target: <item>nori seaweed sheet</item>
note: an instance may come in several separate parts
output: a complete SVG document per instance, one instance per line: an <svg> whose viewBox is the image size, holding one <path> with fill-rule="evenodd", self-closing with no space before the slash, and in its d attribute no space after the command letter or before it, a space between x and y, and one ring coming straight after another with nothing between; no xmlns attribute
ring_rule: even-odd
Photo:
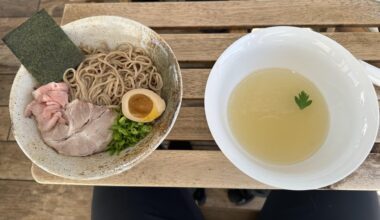
<svg viewBox="0 0 380 220"><path fill-rule="evenodd" d="M3 39L4 43L8 46L15 55L25 67L34 77L39 82L43 84L62 81L64 71L69 68L75 68L84 59L84 55L81 51L68 37L63 31L48 14L45 10L41 10L34 15L18 27L7 34Z"/></svg>

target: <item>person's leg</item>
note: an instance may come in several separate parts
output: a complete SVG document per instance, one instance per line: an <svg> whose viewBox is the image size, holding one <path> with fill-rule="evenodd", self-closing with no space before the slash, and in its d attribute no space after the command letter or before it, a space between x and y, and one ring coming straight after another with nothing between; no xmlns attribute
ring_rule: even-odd
<svg viewBox="0 0 380 220"><path fill-rule="evenodd" d="M92 220L116 220L120 219L131 220L182 220L199 220L203 219L200 209L196 205L189 190L177 188L150 188L128 187L95 187L93 192L92 215Z"/></svg>
<svg viewBox="0 0 380 220"><path fill-rule="evenodd" d="M259 220L274 220L278 219L285 220L301 220L305 219L310 220L338 220L342 219L347 220L380 220L380 210L377 192L361 191L330 191L326 190L306 191L291 191L273 190L268 197L264 206L260 214Z"/></svg>

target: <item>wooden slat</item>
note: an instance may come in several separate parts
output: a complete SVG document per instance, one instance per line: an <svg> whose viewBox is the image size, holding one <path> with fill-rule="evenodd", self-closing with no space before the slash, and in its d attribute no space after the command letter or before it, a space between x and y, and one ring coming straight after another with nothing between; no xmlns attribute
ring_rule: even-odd
<svg viewBox="0 0 380 220"><path fill-rule="evenodd" d="M331 1L317 0L319 1L295 1L271 0L267 1L203 2L171 2L149 3L102 4L69 4L65 6L63 24L80 18L98 15L113 15L129 17L151 27L160 28L190 27L194 28L227 27L245 27L260 26L283 25L322 25L326 26L343 25L347 25L376 26L380 24L380 5L374 1L368 0L352 0L348 2L343 0Z"/></svg>
<svg viewBox="0 0 380 220"><path fill-rule="evenodd" d="M29 17L25 17L3 18L0 17L0 38L1 38L7 33L11 30L15 28L24 22ZM60 23L60 17L54 17L53 19L58 23Z"/></svg>
<svg viewBox="0 0 380 220"><path fill-rule="evenodd" d="M206 121L204 110L204 108L200 107L183 107L180 112L176 122L172 130L169 134L167 139L172 140L213 140ZM196 139L193 138L196 137Z"/></svg>
<svg viewBox="0 0 380 220"><path fill-rule="evenodd" d="M176 122L172 130L168 135L167 140L213 140L206 121L205 116L204 109L201 107L182 107ZM8 140L6 139L14 140L13 137L8 138L8 136L10 129L10 122L8 110L8 107L0 107L1 114L5 117L1 119L3 123L0 123L0 134L1 140Z"/></svg>
<svg viewBox="0 0 380 220"><path fill-rule="evenodd" d="M0 107L0 141L6 141L8 138L9 133L11 124L9 113L9 111L8 107Z"/></svg>
<svg viewBox="0 0 380 220"><path fill-rule="evenodd" d="M10 17L2 18L0 16L0 38L1 38L8 32L18 26L23 22L27 19L24 17L20 17L8 18Z"/></svg>
<svg viewBox="0 0 380 220"><path fill-rule="evenodd" d="M220 151L193 151L156 151L138 165L130 170L121 174L99 180L81 181L67 179L55 176L48 173L33 165L32 168L32 174L37 182L47 184L103 185L126 186L139 186L188 187L195 188L199 187L210 188L235 188L256 189L273 188L250 178L237 169ZM350 190L358 189L363 190L376 190L380 189L380 179L379 166L380 154L371 154L360 168L344 180L330 187L331 189Z"/></svg>
<svg viewBox="0 0 380 220"><path fill-rule="evenodd" d="M161 35L168 43L170 45L179 61L185 62L200 61L215 61L226 48L244 34L240 33L233 33L229 34L163 34Z"/></svg>
<svg viewBox="0 0 380 220"><path fill-rule="evenodd" d="M370 154L362 165L361 165L359 169L352 174L347 178L337 183L330 186L331 189L338 189L361 190L380 190L380 154Z"/></svg>
<svg viewBox="0 0 380 220"><path fill-rule="evenodd" d="M57 176L51 175L34 165L32 167L32 174L35 180L40 183L57 184L111 185L148 186L177 187L188 187L195 188L199 187L206 188L267 188L267 186L252 179L242 173L230 162L224 156L220 151L200 151L190 150L191 151L182 150L178 151L166 150L156 151L137 166L127 172L107 178L94 181L80 181L65 179Z"/></svg>
<svg viewBox="0 0 380 220"><path fill-rule="evenodd" d="M18 146L16 142L12 142L8 141L9 142L0 141L0 179L26 180L33 180L30 172L31 162L24 154Z"/></svg>
<svg viewBox="0 0 380 220"><path fill-rule="evenodd" d="M371 151L372 153L376 153L380 154L380 144L379 143L375 143L375 144L372 149ZM378 140L376 141L379 142ZM376 138L378 139L380 138Z"/></svg>
<svg viewBox="0 0 380 220"><path fill-rule="evenodd" d="M92 187L82 186L73 186L43 185L30 181L6 181L2 180L0 183L0 193L1 197L0 204L0 211L1 215L0 219L37 220L63 219L78 220L90 219L91 211Z"/></svg>
<svg viewBox="0 0 380 220"><path fill-rule="evenodd" d="M204 92L208 76L210 69L182 69L183 85L183 100L199 99L203 99L204 95ZM8 105L8 97L12 82L13 78L11 75L6 75L4 79L2 80L2 84L0 84L0 88L6 93L0 95L0 103L3 105ZM380 98L380 87L375 86L376 92L379 100ZM3 76L0 75L0 81Z"/></svg>
<svg viewBox="0 0 380 220"><path fill-rule="evenodd" d="M214 62L227 47L243 34L231 33L229 34L162 34L163 37L173 49L177 57L180 62ZM368 61L380 62L380 37L380 33L326 33L327 36L335 40L344 46L358 58ZM16 72L20 64L17 59L4 44L0 43L0 73Z"/></svg>
<svg viewBox="0 0 380 220"><path fill-rule="evenodd" d="M168 136L167 140L205 140L210 141L214 140L208 127L205 114L203 107L182 107L178 118L172 130ZM375 142L380 144L380 127Z"/></svg>
<svg viewBox="0 0 380 220"><path fill-rule="evenodd" d="M57 16L61 17L63 13L63 9L65 4L72 3L83 3L87 1L85 0L40 0L40 4L39 9L44 9L52 16Z"/></svg>
<svg viewBox="0 0 380 220"><path fill-rule="evenodd" d="M12 83L13 83L14 75L15 74L8 74L6 75L0 75L0 106L4 106L8 105L9 100L9 96Z"/></svg>
<svg viewBox="0 0 380 220"><path fill-rule="evenodd" d="M89 186L42 185L31 181L9 181L0 180L0 194L2 198L0 202L0 207L1 219L12 219L44 220L57 219L82 220L91 219L91 211L92 191L93 187ZM254 220L258 213L258 210L236 207L215 207L208 205L209 199L218 199L208 194L207 197L206 205L200 207L205 220L229 220L233 219L244 220Z"/></svg>
<svg viewBox="0 0 380 220"><path fill-rule="evenodd" d="M205 191L207 198L206 203L201 207L217 208L234 209L234 208L259 211L261 210L266 200L266 198L262 197L256 197L250 202L246 204L242 205L237 205L229 200L228 195L228 191L225 189L220 189L207 188Z"/></svg>
<svg viewBox="0 0 380 220"><path fill-rule="evenodd" d="M341 33L323 33L328 37L338 42L353 54L356 58L368 61L378 61L380 54L380 33L369 32L361 33L345 33L339 32ZM378 4L380 8L380 3L378 3Z"/></svg>
<svg viewBox="0 0 380 220"><path fill-rule="evenodd" d="M29 160L18 147L16 142L0 142L0 179L32 180L30 173L30 169L31 163ZM167 161L171 161L172 156L176 160L172 162L174 163L182 164L178 161L183 157L174 155L172 154L176 151L165 151L161 154L166 154L168 152ZM380 158L373 156L376 155L380 155L372 153L370 157L366 163L366 168L374 166L378 163L375 158L380 159ZM194 163L198 163L197 162L198 158L200 161L213 151L206 151L204 152L210 152L206 155L198 157L198 154L194 155L190 154L188 159L191 160L191 158L195 159ZM221 156L216 156L212 152L211 156L206 160L210 163L214 163L216 162L212 159L216 157L218 159L215 161L219 161ZM153 172L159 172L159 169L165 170L167 166L172 166L171 162L163 167L159 167ZM192 166L192 170L204 169L205 164L202 165L193 167ZM377 143L372 151L379 153L379 146ZM152 162L165 159L161 155ZM141 168L135 172L136 176L139 174L137 173L141 171L145 168ZM193 165L187 164L185 168L189 168ZM217 162L216 167L224 163ZM230 172L226 175L232 175L236 172ZM199 175L200 176L204 175L201 172ZM153 178L151 175L148 179ZM217 169L225 169L221 167ZM193 151L196 152L202 152L200 151ZM138 181L144 181L143 179ZM351 184L350 182L346 184Z"/></svg>
<svg viewBox="0 0 380 220"><path fill-rule="evenodd" d="M167 140L179 140L190 141L194 140L199 141L212 141L213 139L210 131L208 127L203 107L182 107L176 122L172 130L168 135ZM1 107L1 112L4 112L4 123L0 123L0 134L1 140L7 140L7 136L9 140L14 140L13 137L8 137L8 133L10 130L10 121L8 113L8 107ZM380 143L380 131L379 131L376 139L376 143Z"/></svg>
<svg viewBox="0 0 380 220"><path fill-rule="evenodd" d="M200 99L204 99L204 92L206 84L210 69L182 69L183 85L183 100ZM14 75L6 74L4 76L0 75L1 83L0 88L7 93L0 94L0 100L1 105L8 105L8 98L9 92L11 88ZM375 86L375 90L379 100L380 98L380 87ZM1 79L1 78L5 77L2 81Z"/></svg>
<svg viewBox="0 0 380 220"><path fill-rule="evenodd" d="M204 97L204 92L206 85L207 79L209 75L210 69L183 69L181 70L183 81L183 99L203 99Z"/></svg>
<svg viewBox="0 0 380 220"><path fill-rule="evenodd" d="M67 5L68 3L73 4L84 3L95 2L128 2L128 0L40 0L40 4L39 8L41 9L45 9L50 15L55 16L62 16L64 7L66 3Z"/></svg>
<svg viewBox="0 0 380 220"><path fill-rule="evenodd" d="M222 208L217 208L201 207L201 210L205 220L234 220L232 219L241 220L254 220L258 219L259 213L259 211L255 210L244 209L230 208L220 207ZM209 198L207 195L207 199Z"/></svg>
<svg viewBox="0 0 380 220"><path fill-rule="evenodd" d="M8 141L15 141L15 137L14 137L12 128L11 126L7 140Z"/></svg>
<svg viewBox="0 0 380 220"><path fill-rule="evenodd" d="M0 43L0 78L2 74L15 73L17 73L16 72L20 65L20 63L18 60L6 46L6 45L1 42Z"/></svg>
<svg viewBox="0 0 380 220"><path fill-rule="evenodd" d="M167 41L180 61L184 62L199 61L215 61L226 48L244 34L234 33L229 34L162 34L163 38ZM340 43L350 51L355 57L368 61L376 61L380 59L380 33L368 33L322 33L325 35Z"/></svg>
<svg viewBox="0 0 380 220"><path fill-rule="evenodd" d="M1 0L0 3L0 17L21 17L30 16L36 12L38 7L39 1L40 0Z"/></svg>

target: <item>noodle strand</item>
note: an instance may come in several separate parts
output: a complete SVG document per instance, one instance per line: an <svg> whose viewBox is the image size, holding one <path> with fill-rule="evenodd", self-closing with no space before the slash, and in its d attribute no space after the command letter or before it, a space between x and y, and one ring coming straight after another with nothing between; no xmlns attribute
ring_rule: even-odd
<svg viewBox="0 0 380 220"><path fill-rule="evenodd" d="M152 61L142 48L138 48L128 43L123 43L117 47L115 51L110 51L109 47L105 44L100 48L92 48L85 46L81 46L82 51L86 54L85 60L80 64L76 70L72 68L66 70L63 78L65 83L69 84L70 90L70 100L77 99L90 102L97 105L104 105L112 108L120 105L122 97L127 91L138 88L144 88L152 90L159 94L162 88L163 83L161 76L158 72Z"/></svg>

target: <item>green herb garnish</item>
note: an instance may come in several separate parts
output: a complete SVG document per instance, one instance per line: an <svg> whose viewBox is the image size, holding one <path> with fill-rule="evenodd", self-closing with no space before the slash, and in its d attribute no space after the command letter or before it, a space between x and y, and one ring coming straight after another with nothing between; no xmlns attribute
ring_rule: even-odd
<svg viewBox="0 0 380 220"><path fill-rule="evenodd" d="M118 114L117 118L111 128L113 133L112 136L112 140L108 146L107 150L111 155L118 154L123 150L134 145L144 138L152 129L152 125L150 124L131 121L121 114Z"/></svg>
<svg viewBox="0 0 380 220"><path fill-rule="evenodd" d="M299 96L295 96L295 101L299 108L302 110L312 104L312 100L309 100L309 96L305 91L301 91L298 95Z"/></svg>

